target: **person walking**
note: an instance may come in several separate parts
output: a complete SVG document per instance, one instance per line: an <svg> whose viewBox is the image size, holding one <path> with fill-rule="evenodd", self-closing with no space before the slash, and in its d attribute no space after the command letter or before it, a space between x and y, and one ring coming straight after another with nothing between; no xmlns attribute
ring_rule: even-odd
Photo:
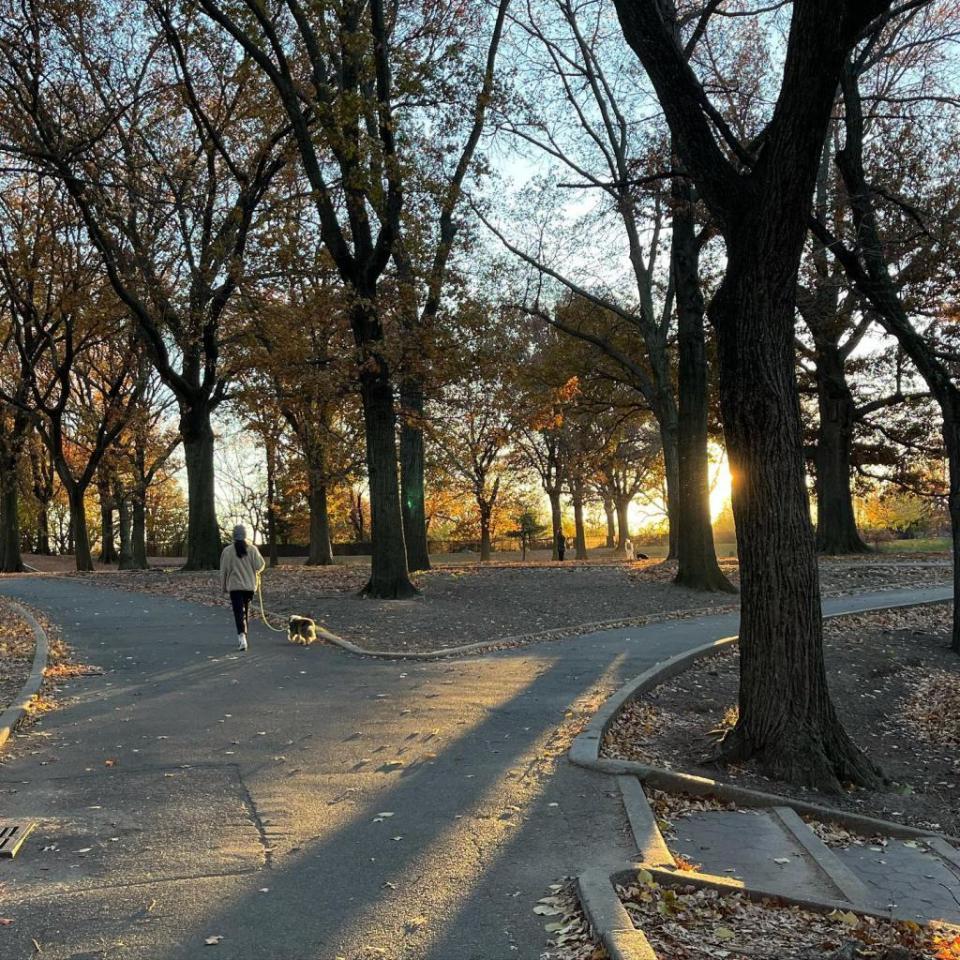
<svg viewBox="0 0 960 960"><path fill-rule="evenodd" d="M556 545L558 560L562 562L565 558L566 542L565 537L562 530L557 533Z"/></svg>
<svg viewBox="0 0 960 960"><path fill-rule="evenodd" d="M224 548L220 561L220 572L221 588L224 593L229 593L237 630L237 650L246 651L248 647L247 633L249 604L258 587L260 574L265 567L265 561L255 545L247 542L247 530L242 524L237 524L233 530L233 542Z"/></svg>

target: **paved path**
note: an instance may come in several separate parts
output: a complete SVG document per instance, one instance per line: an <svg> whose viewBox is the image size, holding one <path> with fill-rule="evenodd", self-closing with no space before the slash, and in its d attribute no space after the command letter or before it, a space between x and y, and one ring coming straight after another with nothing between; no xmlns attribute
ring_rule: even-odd
<svg viewBox="0 0 960 960"><path fill-rule="evenodd" d="M0 861L0 914L15 921L0 928L0 957L11 960L36 956L35 939L45 960L170 959L206 956L205 937L223 936L211 957L268 960L501 960L538 958L546 935L532 908L550 883L598 862L628 860L633 852L614 779L575 768L565 761L564 722L593 710L605 693L668 655L736 630L737 616L723 615L607 632L462 660L416 663L356 659L329 647L299 648L255 625L249 655L233 654L229 611L109 590L66 578L4 579L0 591L38 606L61 625L79 660L101 665L106 675L71 682L68 705L20 736L0 771L0 817L35 816L43 825L14 862ZM827 611L948 597L948 588L898 591L826 602Z"/></svg>

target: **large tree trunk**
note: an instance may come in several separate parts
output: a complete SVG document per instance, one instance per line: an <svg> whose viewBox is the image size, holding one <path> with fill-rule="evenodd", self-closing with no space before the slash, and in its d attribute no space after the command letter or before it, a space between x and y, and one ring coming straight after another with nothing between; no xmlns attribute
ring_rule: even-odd
<svg viewBox="0 0 960 960"><path fill-rule="evenodd" d="M99 561L104 564L111 564L117 561L117 553L115 548L113 515L114 511L114 500L109 488L110 480L102 480L97 486L101 520L101 545Z"/></svg>
<svg viewBox="0 0 960 960"><path fill-rule="evenodd" d="M479 508L481 537L480 538L480 563L487 562L491 559L491 521L492 507L485 503L479 503Z"/></svg>
<svg viewBox="0 0 960 960"><path fill-rule="evenodd" d="M851 486L851 454L856 413L855 404L844 374L843 361L838 352L818 348L816 359L819 420L815 458L815 483L817 502L816 546L819 552L832 555L870 552L869 548L860 536L856 523Z"/></svg>
<svg viewBox="0 0 960 960"><path fill-rule="evenodd" d="M560 490L548 491L548 495L551 511L552 547L552 560L559 560L559 555L558 539L562 534L562 520L560 496Z"/></svg>
<svg viewBox="0 0 960 960"><path fill-rule="evenodd" d="M269 564L271 568L278 566L279 559L278 554L276 513L276 499L277 495L276 484L276 450L272 441L268 440L266 444L267 517L267 532Z"/></svg>
<svg viewBox="0 0 960 960"><path fill-rule="evenodd" d="M400 439L400 470L402 515L408 567L410 571L430 570L425 504L425 464L423 424L424 400L422 384L416 377L407 377L402 381L400 391L401 418Z"/></svg>
<svg viewBox="0 0 960 960"><path fill-rule="evenodd" d="M50 538L49 503L45 501L38 502L36 525L36 549L38 554L46 556L51 554Z"/></svg>
<svg viewBox="0 0 960 960"><path fill-rule="evenodd" d="M127 497L119 493L115 496L118 518L119 551L118 558L118 568L122 570L135 569L132 547L132 523L130 503Z"/></svg>
<svg viewBox="0 0 960 960"><path fill-rule="evenodd" d="M609 549L614 549L616 545L615 514L613 501L608 497L604 497L603 502L603 506L606 518L606 547Z"/></svg>
<svg viewBox="0 0 960 960"><path fill-rule="evenodd" d="M629 509L631 498L623 497L617 497L615 501L615 506L617 518L617 543L616 547L617 551L622 552L626 551L626 542L629 538Z"/></svg>
<svg viewBox="0 0 960 960"><path fill-rule="evenodd" d="M310 541L309 554L306 562L308 566L321 565L332 565L334 561L330 536L326 481L323 469L315 469L308 465L310 525Z"/></svg>
<svg viewBox="0 0 960 960"><path fill-rule="evenodd" d="M67 490L70 512L70 525L75 561L76 570L82 572L90 572L94 569L87 526L85 502L85 488L81 488L75 483L68 483Z"/></svg>
<svg viewBox="0 0 960 960"><path fill-rule="evenodd" d="M718 333L721 407L733 478L732 496L741 573L740 686L738 723L724 741L722 751L730 759L755 758L768 775L823 789L839 790L842 783L877 784L880 774L846 734L831 703L823 659L821 607L815 546L805 481L802 428L794 364L794 290L803 232L799 230L795 251L787 250L769 233L784 226L772 223L760 203L754 217L745 217L736 232L737 246L727 239L727 272L709 311Z"/></svg>
<svg viewBox="0 0 960 960"><path fill-rule="evenodd" d="M131 500L132 519L131 536L131 548L132 556L131 569L148 569L148 563L146 543L146 490L134 490Z"/></svg>
<svg viewBox="0 0 960 960"><path fill-rule="evenodd" d="M418 593L409 578L398 482L396 434L393 394L385 359L378 357L369 357L361 370L360 380L366 436L366 458L370 496L372 553L371 576L363 592L368 596L387 599L412 597Z"/></svg>
<svg viewBox="0 0 960 960"><path fill-rule="evenodd" d="M191 409L181 409L180 429L183 442L188 490L188 518L186 570L216 570L219 566L221 543L215 503L214 440L209 408L197 404Z"/></svg>
<svg viewBox="0 0 960 960"><path fill-rule="evenodd" d="M716 556L711 519L708 456L708 386L704 326L704 303L699 282L699 248L695 233L690 185L678 179L673 186L674 208L672 218L672 259L678 320L678 393L679 403L677 433L678 455L678 482L676 519L678 572L675 581L679 585L699 590L735 592L734 588L720 569ZM671 533L675 525L671 517Z"/></svg>
<svg viewBox="0 0 960 960"><path fill-rule="evenodd" d="M588 560L584 521L584 502L583 481L578 479L574 481L571 485L575 525L575 556L577 560Z"/></svg>
<svg viewBox="0 0 960 960"><path fill-rule="evenodd" d="M19 505L19 494L17 478L16 459L5 457L6 461L0 468L0 572L9 573L23 572L25 568L22 560L20 542Z"/></svg>
<svg viewBox="0 0 960 960"><path fill-rule="evenodd" d="M677 559L681 550L680 541L682 537L680 518L680 492L678 424L670 418L660 422L660 433L666 485L666 505L668 521L668 548L667 559Z"/></svg>

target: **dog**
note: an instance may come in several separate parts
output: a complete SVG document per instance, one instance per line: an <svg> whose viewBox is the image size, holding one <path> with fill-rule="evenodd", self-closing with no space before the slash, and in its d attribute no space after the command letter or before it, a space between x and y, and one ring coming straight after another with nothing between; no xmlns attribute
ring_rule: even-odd
<svg viewBox="0 0 960 960"><path fill-rule="evenodd" d="M294 615L289 618L288 627L288 638L289 642L299 645L306 646L310 645L318 639L317 630L315 621L307 617Z"/></svg>

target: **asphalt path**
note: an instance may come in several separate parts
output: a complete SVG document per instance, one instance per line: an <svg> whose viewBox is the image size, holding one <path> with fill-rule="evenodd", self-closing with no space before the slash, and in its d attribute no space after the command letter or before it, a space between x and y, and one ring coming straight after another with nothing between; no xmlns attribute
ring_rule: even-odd
<svg viewBox="0 0 960 960"><path fill-rule="evenodd" d="M229 610L109 589L69 578L32 577L0 581L0 592L34 605L59 624L78 661L103 667L104 675L71 680L62 692L66 704L17 736L0 769L0 818L35 818L41 824L14 861L0 861L0 919L0 959L82 960L216 958L235 960L537 960L545 947L544 919L532 910L551 884L596 864L628 861L634 853L614 779L569 765L564 752L576 727L617 686L671 654L737 631L737 615L720 615L615 630L471 657L423 663L356 658L328 645L301 649L254 623L249 653L236 654ZM826 613L949 597L947 587L890 591L825 601Z"/></svg>

